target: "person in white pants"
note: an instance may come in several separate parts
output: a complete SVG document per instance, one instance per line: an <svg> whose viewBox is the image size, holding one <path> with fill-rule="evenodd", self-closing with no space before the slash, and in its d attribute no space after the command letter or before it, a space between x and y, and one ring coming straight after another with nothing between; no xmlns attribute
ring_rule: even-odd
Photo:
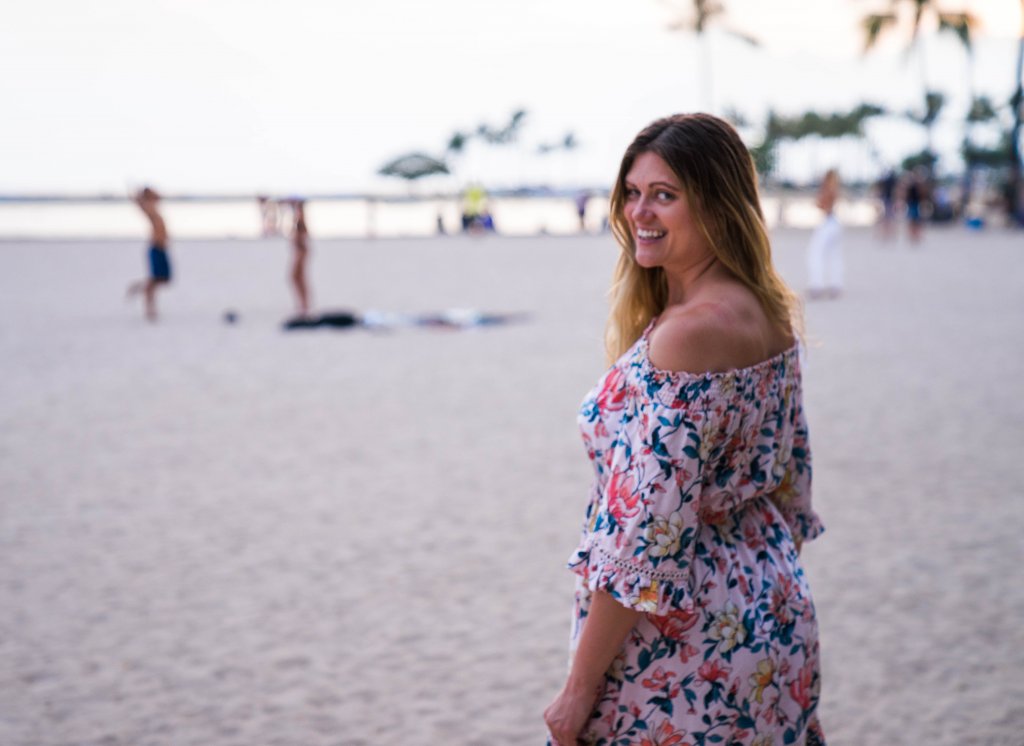
<svg viewBox="0 0 1024 746"><path fill-rule="evenodd" d="M840 194L838 172L831 168L825 175L818 193L816 204L825 214L825 218L812 235L808 248L807 258L808 266L808 296L813 299L823 297L839 297L843 286L843 260L841 248L842 228L834 213L835 204Z"/></svg>

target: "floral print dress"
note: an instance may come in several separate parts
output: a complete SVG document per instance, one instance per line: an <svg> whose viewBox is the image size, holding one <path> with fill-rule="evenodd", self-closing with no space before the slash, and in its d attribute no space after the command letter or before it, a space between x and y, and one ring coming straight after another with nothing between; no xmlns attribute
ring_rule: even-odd
<svg viewBox="0 0 1024 746"><path fill-rule="evenodd" d="M580 738L599 746L690 746L746 744L753 746L824 743L815 715L820 685L818 636L814 607L798 558L798 544L818 536L824 528L811 508L811 461L802 402L798 346L749 368L700 375L656 369L649 360L648 339L653 320L638 341L612 366L584 400L579 419L586 449L596 472L581 541L568 566L577 576L571 650L575 650L595 590L605 591L622 604L643 613L605 676L604 690Z"/></svg>

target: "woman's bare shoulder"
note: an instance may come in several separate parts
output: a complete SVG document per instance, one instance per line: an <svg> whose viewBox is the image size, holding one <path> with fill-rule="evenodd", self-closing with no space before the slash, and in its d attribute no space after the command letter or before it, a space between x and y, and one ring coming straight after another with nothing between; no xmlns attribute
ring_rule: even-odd
<svg viewBox="0 0 1024 746"><path fill-rule="evenodd" d="M719 372L751 366L770 357L789 345L788 336L768 332L763 314L741 301L727 297L670 308L663 312L649 338L649 355L652 365L660 369L698 374Z"/></svg>

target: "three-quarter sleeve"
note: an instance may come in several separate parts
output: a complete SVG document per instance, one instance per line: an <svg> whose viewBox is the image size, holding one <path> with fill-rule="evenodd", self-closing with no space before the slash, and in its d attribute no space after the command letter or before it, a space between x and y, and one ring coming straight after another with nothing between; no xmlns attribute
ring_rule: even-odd
<svg viewBox="0 0 1024 746"><path fill-rule="evenodd" d="M641 612L663 615L673 610L693 610L690 579L699 525L699 501L702 479L702 449L707 452L701 429L706 416L694 403L665 406L647 399L625 422L610 453L608 478L597 500L584 541L568 563L591 591L603 590L625 606Z"/></svg>
<svg viewBox="0 0 1024 746"><path fill-rule="evenodd" d="M817 538L824 530L824 526L812 506L812 464L807 423L800 398L796 396L784 410L792 431L789 448L779 463L779 485L769 496L785 520L795 541L799 544Z"/></svg>
<svg viewBox="0 0 1024 746"><path fill-rule="evenodd" d="M824 529L810 504L811 460L796 347L752 367L719 373L696 374L665 371L652 367L642 342L609 371L583 404L581 425L597 474L581 542L568 563L588 591L604 591L629 608L655 615L694 610L695 566L708 560L700 554L708 525L721 530L752 502L765 497L774 503L797 543L814 538Z"/></svg>

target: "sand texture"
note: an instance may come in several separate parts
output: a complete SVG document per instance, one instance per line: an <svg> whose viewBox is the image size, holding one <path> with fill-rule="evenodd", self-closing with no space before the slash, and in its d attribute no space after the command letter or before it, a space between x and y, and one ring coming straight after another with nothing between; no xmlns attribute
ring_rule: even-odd
<svg viewBox="0 0 1024 746"><path fill-rule="evenodd" d="M281 241L177 242L173 247L177 283L159 299L164 319L152 326L122 297L126 283L142 271L142 242L0 243L0 744L7 746L294 746L543 744L541 713L564 677L572 579L563 566L576 541L590 473L575 427L577 404L603 368L604 294L615 253L609 236L314 242L312 265L314 300L323 308L414 312L459 307L531 314L526 323L468 331L421 329L282 332L278 326L292 306L285 283L287 248ZM815 457L816 503L829 531L804 554L819 613L824 661L822 719L832 746L1024 744L1024 238L1008 233L969 234L956 229L930 234L922 248L877 245L868 231L847 231L848 291L843 299L809 304L806 400ZM805 231L776 234L777 262L796 288L803 288ZM220 320L227 308L240 314L235 326Z"/></svg>

